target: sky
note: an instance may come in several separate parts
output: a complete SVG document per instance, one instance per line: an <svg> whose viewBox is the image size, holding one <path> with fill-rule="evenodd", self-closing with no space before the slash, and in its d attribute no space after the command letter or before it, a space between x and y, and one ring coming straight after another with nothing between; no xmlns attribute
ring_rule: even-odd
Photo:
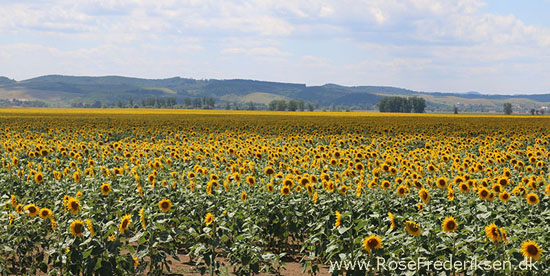
<svg viewBox="0 0 550 276"><path fill-rule="evenodd" d="M0 0L0 75L19 80L52 74L97 76L116 75L149 78L167 78L176 76L199 79L249 79L322 85L328 83L344 85L373 85L394 86L421 91L444 92L463 92L476 91L487 94L528 94L550 93L550 0L400 0L259 0L237 1L197 0L135 0L131 1L113 0Z"/></svg>

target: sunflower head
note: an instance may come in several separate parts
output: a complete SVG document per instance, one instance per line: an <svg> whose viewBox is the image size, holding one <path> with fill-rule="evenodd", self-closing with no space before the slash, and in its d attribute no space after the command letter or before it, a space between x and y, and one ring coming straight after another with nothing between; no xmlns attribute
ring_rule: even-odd
<svg viewBox="0 0 550 276"><path fill-rule="evenodd" d="M35 174L34 177L35 181L38 183L42 183L44 181L44 177L42 173L40 172L39 172Z"/></svg>
<svg viewBox="0 0 550 276"><path fill-rule="evenodd" d="M538 246L538 244L532 241L528 240L523 242L521 247L521 251L524 257L532 259L537 260L541 257L542 253L542 249Z"/></svg>
<svg viewBox="0 0 550 276"><path fill-rule="evenodd" d="M255 185L256 183L256 181L254 177L252 176L247 176L246 179L247 183L251 186Z"/></svg>
<svg viewBox="0 0 550 276"><path fill-rule="evenodd" d="M529 204L534 205L538 204L539 202L539 198L537 194L533 193L529 193L528 195L527 193L526 199Z"/></svg>
<svg viewBox="0 0 550 276"><path fill-rule="evenodd" d="M480 188L482 189L479 189L478 194L479 198L482 199L488 199L490 197L490 193L488 189L484 188Z"/></svg>
<svg viewBox="0 0 550 276"><path fill-rule="evenodd" d="M501 240L501 236L498 228L494 223L491 224L486 226L485 229L485 233L487 237L488 238L492 241L496 243L497 243Z"/></svg>
<svg viewBox="0 0 550 276"><path fill-rule="evenodd" d="M52 211L50 209L46 208L41 208L39 212L39 216L43 219L47 219L52 216Z"/></svg>
<svg viewBox="0 0 550 276"><path fill-rule="evenodd" d="M499 194L499 199L503 202L508 202L510 199L510 194L506 191L504 191Z"/></svg>
<svg viewBox="0 0 550 276"><path fill-rule="evenodd" d="M205 216L205 219L204 219L206 226L208 226L214 221L214 217L213 214L209 213L208 212Z"/></svg>
<svg viewBox="0 0 550 276"><path fill-rule="evenodd" d="M265 167L264 172L266 175L270 176L274 174L275 172L273 168L269 166L267 167Z"/></svg>
<svg viewBox="0 0 550 276"><path fill-rule="evenodd" d="M67 207L71 213L77 215L80 209L80 203L78 199L77 198L69 197L67 205Z"/></svg>
<svg viewBox="0 0 550 276"><path fill-rule="evenodd" d="M241 199L244 203L247 199L247 193L244 191L243 191L240 196Z"/></svg>
<svg viewBox="0 0 550 276"><path fill-rule="evenodd" d="M31 217L32 217L36 216L39 212L39 208L34 204L29 204L24 207L24 210L28 212L27 215Z"/></svg>
<svg viewBox="0 0 550 276"><path fill-rule="evenodd" d="M106 183L102 184L100 188L101 192L103 195L107 195L112 191L111 188L110 184Z"/></svg>
<svg viewBox="0 0 550 276"><path fill-rule="evenodd" d="M396 190L398 196L403 197L407 193L407 189L404 185L400 185Z"/></svg>
<svg viewBox="0 0 550 276"><path fill-rule="evenodd" d="M422 187L419 191L419 196L421 200L425 203L427 203L430 199L430 195L427 189L423 188Z"/></svg>
<svg viewBox="0 0 550 276"><path fill-rule="evenodd" d="M390 229L393 229L395 226L395 220L393 214L390 212L388 212L388 216L390 220L391 226L390 224Z"/></svg>
<svg viewBox="0 0 550 276"><path fill-rule="evenodd" d="M282 186L280 191L282 195L286 196L290 194L290 187L286 185L284 185Z"/></svg>
<svg viewBox="0 0 550 276"><path fill-rule="evenodd" d="M373 234L368 237L365 238L362 243L364 249L370 252L375 249L380 249L382 245L382 238Z"/></svg>
<svg viewBox="0 0 550 276"><path fill-rule="evenodd" d="M436 183L437 187L442 188L448 187L447 186L447 179L443 177L439 177L441 178L438 178Z"/></svg>
<svg viewBox="0 0 550 276"><path fill-rule="evenodd" d="M119 229L122 234L127 230L128 230L129 226L131 222L131 216L130 214L126 214L121 220L121 222L119 226Z"/></svg>
<svg viewBox="0 0 550 276"><path fill-rule="evenodd" d="M159 208L162 212L166 212L170 210L172 206L170 199L161 199L158 204Z"/></svg>
<svg viewBox="0 0 550 276"><path fill-rule="evenodd" d="M335 211L335 227L339 227L341 224L341 215L339 211Z"/></svg>
<svg viewBox="0 0 550 276"><path fill-rule="evenodd" d="M410 234L414 236L418 236L421 234L421 230L418 224L412 221L406 221L405 224L406 231Z"/></svg>
<svg viewBox="0 0 550 276"><path fill-rule="evenodd" d="M450 217L445 218L442 224L442 228L444 232L454 232L457 230L458 226L458 225L455 219L452 216Z"/></svg>
<svg viewBox="0 0 550 276"><path fill-rule="evenodd" d="M82 220L78 219L77 219L73 221L70 226L70 230L71 234L75 237L82 237L82 235L84 228L84 223Z"/></svg>

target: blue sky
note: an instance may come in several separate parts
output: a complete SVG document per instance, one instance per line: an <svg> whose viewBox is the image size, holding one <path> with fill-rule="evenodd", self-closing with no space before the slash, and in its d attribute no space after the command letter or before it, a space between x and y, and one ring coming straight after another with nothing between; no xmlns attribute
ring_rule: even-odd
<svg viewBox="0 0 550 276"><path fill-rule="evenodd" d="M113 0L55 0L51 1L29 0L0 0L0 75L21 80L48 74L85 75L119 75L152 78L164 78L176 76L201 79L224 79L239 78L302 83L313 85L332 83L347 85L388 85L424 91L457 92L478 91L491 94L550 93L550 0L513 1L509 0L461 0L449 1L427 0L339 0L260 0L238 1L194 0L135 0L131 1Z"/></svg>

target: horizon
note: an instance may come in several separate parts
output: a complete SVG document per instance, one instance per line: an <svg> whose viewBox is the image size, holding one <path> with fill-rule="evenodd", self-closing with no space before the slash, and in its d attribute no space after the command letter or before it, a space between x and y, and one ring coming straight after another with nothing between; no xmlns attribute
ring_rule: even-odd
<svg viewBox="0 0 550 276"><path fill-rule="evenodd" d="M438 91L424 91L416 90L404 87L381 85L372 85L368 84L356 85L346 85L330 82L317 85L309 85L305 83L291 82L284 82L268 80L252 79L239 78L229 79L212 79L214 78L197 79L181 76L172 76L160 78L145 78L132 76L116 75L99 75L95 76L89 75L71 75L51 74L46 75L42 75L20 80L0 75L0 77L5 77L19 82L26 81L42 77L52 76L75 77L89 77L93 78L112 77L131 78L153 80L164 80L174 78L201 80L217 80L221 81L238 80L255 81L262 82L283 83L303 85L307 87L318 86L333 85L347 87L382 87L395 88L409 90L413 92L430 94L431 93L454 94L459 94L463 95L474 94L485 96L516 96L541 95L550 94L550 92L546 93L510 93L506 94L500 93L488 93L484 91L444 91L446 92Z"/></svg>
<svg viewBox="0 0 550 276"><path fill-rule="evenodd" d="M240 79L303 84L310 86L333 84L345 86L381 86L402 88L422 92L461 93L475 92L486 95L550 94L550 54L550 18L544 15L550 8L550 0L540 0L524 2L489 0L465 0L449 2L433 0L417 1L324 1L312 3L305 1L272 2L208 1L193 3L142 1L87 1L75 3L60 1L47 2L25 1L14 2L0 0L0 75L20 81L46 75L95 76L125 76L150 79L162 79L174 76L196 79Z"/></svg>

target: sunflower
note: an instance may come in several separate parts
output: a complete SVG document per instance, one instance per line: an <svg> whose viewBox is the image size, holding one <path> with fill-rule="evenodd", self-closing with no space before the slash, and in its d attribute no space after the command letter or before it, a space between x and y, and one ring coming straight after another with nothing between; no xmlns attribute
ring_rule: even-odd
<svg viewBox="0 0 550 276"><path fill-rule="evenodd" d="M11 197L10 198L12 207L14 207L14 208L18 205L16 196L15 195L11 195Z"/></svg>
<svg viewBox="0 0 550 276"><path fill-rule="evenodd" d="M496 223L491 223L491 224L486 226L485 229L485 233L488 238L492 241L496 243L497 243L501 240L501 236L498 227L494 224Z"/></svg>
<svg viewBox="0 0 550 276"><path fill-rule="evenodd" d="M18 214L21 214L23 212L23 208L22 204L17 204L17 207L16 205L15 209Z"/></svg>
<svg viewBox="0 0 550 276"><path fill-rule="evenodd" d="M82 220L78 219L77 219L73 221L70 226L70 230L71 234L75 237L82 237L82 235L84 228L84 223Z"/></svg>
<svg viewBox="0 0 550 276"><path fill-rule="evenodd" d="M479 188L478 195L480 199L488 199L490 195L489 189L488 191L486 188L481 188L480 190Z"/></svg>
<svg viewBox="0 0 550 276"><path fill-rule="evenodd" d="M506 191L504 191L499 194L499 199L503 202L508 202L510 199L510 194Z"/></svg>
<svg viewBox="0 0 550 276"><path fill-rule="evenodd" d="M466 193L470 192L470 188L468 184L464 182L463 182L459 184L459 189L462 193Z"/></svg>
<svg viewBox="0 0 550 276"><path fill-rule="evenodd" d="M247 199L247 193L244 191L243 191L240 196L241 199L244 203Z"/></svg>
<svg viewBox="0 0 550 276"><path fill-rule="evenodd" d="M43 172L39 172L35 174L34 177L35 182L40 183L42 183L44 181L44 177L42 173Z"/></svg>
<svg viewBox="0 0 550 276"><path fill-rule="evenodd" d="M427 189L423 188L422 187L419 191L419 196L421 200L425 203L427 203L430 199L430 195Z"/></svg>
<svg viewBox="0 0 550 276"><path fill-rule="evenodd" d="M69 197L67 204L67 207L71 213L77 215L80 209L80 204L78 199L77 198Z"/></svg>
<svg viewBox="0 0 550 276"><path fill-rule="evenodd" d="M442 224L442 228L444 232L455 232L457 229L458 225L454 217L450 216L450 217L445 218Z"/></svg>
<svg viewBox="0 0 550 276"><path fill-rule="evenodd" d="M443 188L447 187L448 183L447 185L447 179L444 177L439 177L436 182L437 187L442 188Z"/></svg>
<svg viewBox="0 0 550 276"><path fill-rule="evenodd" d="M407 192L407 188L403 185L401 185L397 187L396 191L398 196L403 197Z"/></svg>
<svg viewBox="0 0 550 276"><path fill-rule="evenodd" d="M162 212L166 212L170 210L172 206L170 199L163 199L158 202L158 205Z"/></svg>
<svg viewBox="0 0 550 276"><path fill-rule="evenodd" d="M142 228L143 229L147 228L146 227L146 223L144 211L144 208L141 208L139 211L140 220Z"/></svg>
<svg viewBox="0 0 550 276"><path fill-rule="evenodd" d="M499 228L499 229L502 239L505 243L508 242L508 238L507 240L508 235L505 229L501 228Z"/></svg>
<svg viewBox="0 0 550 276"><path fill-rule="evenodd" d="M537 260L541 257L542 253L542 249L534 242L530 240L522 242L521 251L524 257L532 259Z"/></svg>
<svg viewBox="0 0 550 276"><path fill-rule="evenodd" d="M310 184L308 184L306 185L306 189L308 193L309 194L311 194L309 195L313 194L314 190L314 185Z"/></svg>
<svg viewBox="0 0 550 276"><path fill-rule="evenodd" d="M339 227L341 224L341 215L339 211L335 211L335 217L336 215L335 223L335 227Z"/></svg>
<svg viewBox="0 0 550 276"><path fill-rule="evenodd" d="M27 215L31 217L32 217L36 216L39 212L39 208L34 204L29 204L24 207L24 210L28 212Z"/></svg>
<svg viewBox="0 0 550 276"><path fill-rule="evenodd" d="M77 171L73 173L73 180L78 183L79 181L80 183L81 178L80 173Z"/></svg>
<svg viewBox="0 0 550 276"><path fill-rule="evenodd" d="M101 192L103 195L107 195L112 191L111 188L110 184L106 183L102 184L100 188Z"/></svg>
<svg viewBox="0 0 550 276"><path fill-rule="evenodd" d="M381 187L384 189L386 189L390 188L391 185L389 181L386 180L381 183Z"/></svg>
<svg viewBox="0 0 550 276"><path fill-rule="evenodd" d="M417 209L418 211L422 211L424 208L424 204L420 203L417 204Z"/></svg>
<svg viewBox="0 0 550 276"><path fill-rule="evenodd" d="M206 226L208 226L214 221L214 217L211 213L207 213L205 216L205 219L204 219Z"/></svg>
<svg viewBox="0 0 550 276"><path fill-rule="evenodd" d="M538 204L539 202L539 198L537 194L533 193L529 193L528 195L527 193L526 199L529 204L534 205Z"/></svg>
<svg viewBox="0 0 550 276"><path fill-rule="evenodd" d="M274 191L274 187L273 183L268 183L266 186L267 191L271 193L272 192Z"/></svg>
<svg viewBox="0 0 550 276"><path fill-rule="evenodd" d="M131 216L130 214L126 214L121 220L121 222L119 226L119 229L122 235L126 230L127 230L131 222Z"/></svg>
<svg viewBox="0 0 550 276"><path fill-rule="evenodd" d="M42 219L46 219L52 216L52 214L53 214L51 210L47 208L42 208L41 210L40 208L39 215Z"/></svg>
<svg viewBox="0 0 550 276"><path fill-rule="evenodd" d="M388 216L390 220L390 221L391 222L390 229L394 229L395 225L395 222L393 214L390 212L388 212Z"/></svg>
<svg viewBox="0 0 550 276"><path fill-rule="evenodd" d="M95 230L91 221L92 220L86 219L85 222L89 231L90 231L90 236L95 236Z"/></svg>
<svg viewBox="0 0 550 276"><path fill-rule="evenodd" d="M254 177L252 176L248 176L246 177L246 181L250 186L254 186L256 183L256 181Z"/></svg>
<svg viewBox="0 0 550 276"><path fill-rule="evenodd" d="M270 176L274 174L275 172L273 168L269 166L267 166L266 168L265 166L264 173L269 176Z"/></svg>
<svg viewBox="0 0 550 276"><path fill-rule="evenodd" d="M380 249L382 245L382 238L373 234L368 237L365 238L362 243L364 249L368 251L369 252L374 249Z"/></svg>
<svg viewBox="0 0 550 276"><path fill-rule="evenodd" d="M312 198L312 202L315 204L317 203L318 199L318 195L317 191L315 191Z"/></svg>
<svg viewBox="0 0 550 276"><path fill-rule="evenodd" d="M294 185L294 184L293 180L289 178L285 178L282 182L284 186L293 187Z"/></svg>
<svg viewBox="0 0 550 276"><path fill-rule="evenodd" d="M448 200L453 201L455 197L454 192L454 191L450 186L448 189Z"/></svg>
<svg viewBox="0 0 550 276"><path fill-rule="evenodd" d="M51 227L52 231L55 231L57 228L57 224L53 216L51 216L50 219Z"/></svg>
<svg viewBox="0 0 550 276"><path fill-rule="evenodd" d="M406 231L410 234L414 236L419 236L421 232L421 230L418 224L412 221L406 221L405 224Z"/></svg>
<svg viewBox="0 0 550 276"><path fill-rule="evenodd" d="M284 185L282 186L280 191L282 195L286 196L290 194L290 190L289 186Z"/></svg>

